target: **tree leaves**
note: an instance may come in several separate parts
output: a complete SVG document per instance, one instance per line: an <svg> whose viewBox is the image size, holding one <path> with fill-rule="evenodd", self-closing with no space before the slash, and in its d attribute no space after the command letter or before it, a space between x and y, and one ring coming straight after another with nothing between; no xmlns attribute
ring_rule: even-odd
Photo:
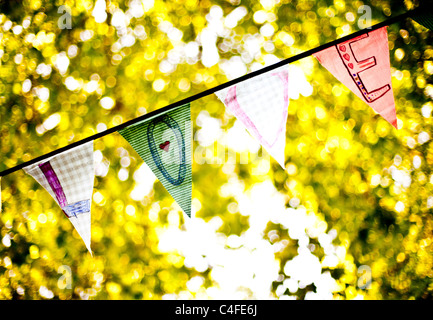
<svg viewBox="0 0 433 320"><path fill-rule="evenodd" d="M287 128L286 167L284 171L260 149L250 137L239 132L236 122L212 94L192 103L193 134L193 222L186 219L159 182L147 171L134 150L115 133L95 141L96 178L92 209L92 258L87 254L73 228L46 192L20 171L2 178L2 197L0 261L0 299L160 299L164 297L193 298L255 298L259 297L306 298L425 299L431 297L432 244L431 149L432 33L410 19L388 27L393 86L401 129L394 130L310 57L291 64L292 71L305 77L298 91L291 92ZM348 1L241 1L106 1L106 19L98 23L92 15L92 1L66 2L37 1L1 2L0 78L0 171L215 86L235 77L358 30L358 2ZM372 8L373 24L405 11L400 1L364 2ZM311 284L296 280L303 268L295 263L313 255L320 261L321 270ZM72 29L58 29L59 5L71 5ZM68 274L57 272L61 266L71 267L72 288L63 288L57 281ZM362 289L358 282L371 269L371 289ZM210 51L218 54L215 64L206 67L203 59ZM210 38L200 38L205 27ZM246 155L249 163L238 163ZM237 13L247 12L236 21ZM227 18L238 7L240 11Z"/></svg>

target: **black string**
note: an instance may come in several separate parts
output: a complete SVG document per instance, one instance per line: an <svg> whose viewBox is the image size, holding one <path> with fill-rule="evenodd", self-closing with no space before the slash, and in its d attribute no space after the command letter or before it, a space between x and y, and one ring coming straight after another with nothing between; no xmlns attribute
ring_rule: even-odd
<svg viewBox="0 0 433 320"><path fill-rule="evenodd" d="M16 171L40 161L56 155L86 143L100 138L118 131L124 128L139 122L177 108L181 106L209 95L223 89L234 85L241 82L268 72L301 59L328 48L356 37L392 24L400 21L410 16L421 8L413 10L389 19L365 29L360 30L356 32L346 36L301 53L269 66L263 68L204 91L151 112L125 122L121 124L68 145L13 167L0 172L0 177L5 176Z"/></svg>

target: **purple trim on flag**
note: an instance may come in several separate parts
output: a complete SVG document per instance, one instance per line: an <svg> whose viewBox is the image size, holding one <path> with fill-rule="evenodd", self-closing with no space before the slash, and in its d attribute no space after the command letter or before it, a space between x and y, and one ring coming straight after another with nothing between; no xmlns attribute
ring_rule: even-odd
<svg viewBox="0 0 433 320"><path fill-rule="evenodd" d="M51 188L55 194L58 202L61 208L62 208L68 204L61 184L56 174L49 161L38 165L40 166L39 167L43 173L47 180Z"/></svg>

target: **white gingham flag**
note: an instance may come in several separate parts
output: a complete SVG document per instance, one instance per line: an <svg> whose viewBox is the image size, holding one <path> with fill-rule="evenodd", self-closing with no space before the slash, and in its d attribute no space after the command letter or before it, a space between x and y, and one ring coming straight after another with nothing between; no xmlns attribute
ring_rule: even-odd
<svg viewBox="0 0 433 320"><path fill-rule="evenodd" d="M251 135L260 142L260 143L275 160L284 168L285 160L284 153L286 133L286 125L288 110L288 72L287 68L280 68L262 75L246 80L228 88L226 88L215 93L217 96L234 115L246 128Z"/></svg>
<svg viewBox="0 0 433 320"><path fill-rule="evenodd" d="M30 175L46 189L56 201L62 209L64 213L69 219L83 240L90 253L92 253L90 248L91 236L91 216L90 212L94 181L93 140L82 145L24 168L25 172Z"/></svg>

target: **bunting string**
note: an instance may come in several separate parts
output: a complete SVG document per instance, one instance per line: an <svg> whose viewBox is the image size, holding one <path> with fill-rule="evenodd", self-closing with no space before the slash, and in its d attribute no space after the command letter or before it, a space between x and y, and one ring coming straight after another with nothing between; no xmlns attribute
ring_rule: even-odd
<svg viewBox="0 0 433 320"><path fill-rule="evenodd" d="M322 51L343 43L365 35L371 32L401 21L407 18L418 16L422 9L419 8L391 18L367 28L327 43L265 67L212 88L208 89L197 94L171 104L159 109L135 118L113 127L53 151L17 165L13 167L0 172L0 177L10 174L26 167L42 161L60 154L64 152L105 136L150 119L176 109L197 100L250 79L264 74L277 69L281 67L307 57L318 54ZM391 124L396 125L394 119L388 120ZM277 161L281 164L281 156L279 156ZM427 21L424 17L422 22Z"/></svg>

